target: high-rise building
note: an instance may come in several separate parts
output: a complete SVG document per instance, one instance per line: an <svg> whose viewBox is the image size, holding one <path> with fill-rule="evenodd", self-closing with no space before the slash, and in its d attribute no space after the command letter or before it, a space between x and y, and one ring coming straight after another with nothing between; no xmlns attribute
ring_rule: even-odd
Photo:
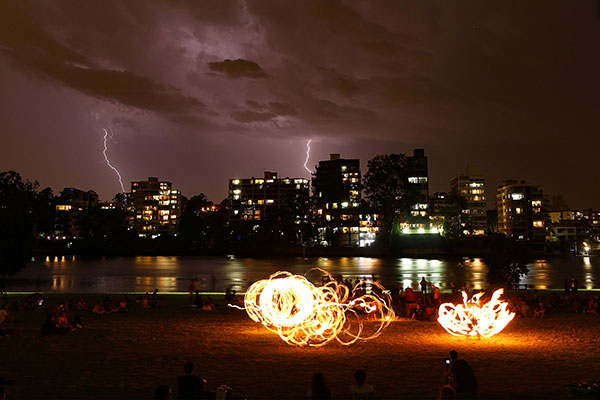
<svg viewBox="0 0 600 400"><path fill-rule="evenodd" d="M407 180L407 195L411 197L412 203L410 214L404 217L400 227L405 234L420 233L439 233L435 227L429 216L429 190L428 167L428 159L425 155L424 149L414 149L412 156L407 156L405 165Z"/></svg>
<svg viewBox="0 0 600 400"><path fill-rule="evenodd" d="M318 218L319 242L330 244L334 242L344 246L357 246L361 243L360 238L360 223L361 183L360 159L342 159L339 154L331 154L329 160L320 161L317 166L312 179L314 211ZM371 240L365 237L365 241Z"/></svg>
<svg viewBox="0 0 600 400"><path fill-rule="evenodd" d="M290 212L296 223L304 218L302 208L307 208L309 199L309 180L305 178L278 178L278 173L266 171L263 178L235 178L229 180L229 221L268 221L272 218L277 217L282 210Z"/></svg>
<svg viewBox="0 0 600 400"><path fill-rule="evenodd" d="M462 209L460 221L464 234L481 235L485 235L487 230L486 200L485 187L485 178L476 167L469 166L465 174L461 174L454 177L450 180L451 192L466 199L466 207Z"/></svg>
<svg viewBox="0 0 600 400"><path fill-rule="evenodd" d="M177 235L179 227L180 218L182 209L182 196L180 191L173 189L171 182L159 182L158 178L149 176L148 180L133 182L131 184L131 192L127 194L127 200L128 222L129 228L137 231L140 237L151 238L155 238L161 235Z"/></svg>
<svg viewBox="0 0 600 400"><path fill-rule="evenodd" d="M544 241L546 236L546 218L543 206L543 191L539 186L528 184L524 181L506 180L498 187L497 192L498 232L514 238L518 240L539 241Z"/></svg>
<svg viewBox="0 0 600 400"><path fill-rule="evenodd" d="M84 210L98 206L98 195L93 190L85 191L74 188L64 188L56 204L55 229L55 236L63 238L77 238L80 234L80 221L81 215Z"/></svg>

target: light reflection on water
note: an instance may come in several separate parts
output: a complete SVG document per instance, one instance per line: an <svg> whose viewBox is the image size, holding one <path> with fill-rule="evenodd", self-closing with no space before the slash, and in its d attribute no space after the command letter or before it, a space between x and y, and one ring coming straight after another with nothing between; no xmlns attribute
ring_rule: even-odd
<svg viewBox="0 0 600 400"><path fill-rule="evenodd" d="M470 289L482 289L487 287L487 267L484 261L478 258L468 258L453 260L414 258L382 259L365 257L317 258L268 259L224 257L142 257L93 260L50 258L45 261L32 262L19 274L9 279L8 290L32 290L67 292L82 292L151 291L156 288L164 292L187 291L191 278L198 277L202 290L223 290L231 284L237 290L244 290L249 283L266 277L279 270L286 270L300 275L314 267L325 269L334 275L341 275L345 278L365 278L369 280L374 277L385 285L393 282L404 287L417 287L422 277L444 289L466 284ZM529 273L520 282L536 289L562 289L565 278L575 276L582 288L591 289L600 286L597 280L600 267L600 257L574 257L537 260L529 265ZM311 274L308 278L317 282L319 274Z"/></svg>

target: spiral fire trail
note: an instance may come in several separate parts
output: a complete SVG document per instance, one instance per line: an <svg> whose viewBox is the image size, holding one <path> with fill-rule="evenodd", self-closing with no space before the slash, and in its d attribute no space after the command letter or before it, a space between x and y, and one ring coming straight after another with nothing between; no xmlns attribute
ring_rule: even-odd
<svg viewBox="0 0 600 400"><path fill-rule="evenodd" d="M312 172L307 166L307 164L310 158L310 149L311 151L310 144L312 140L313 139L309 139L307 142L306 147L307 147L306 154L306 159L304 163L304 167L311 175L312 173Z"/></svg>
<svg viewBox="0 0 600 400"><path fill-rule="evenodd" d="M121 193L125 193L124 185L123 184L121 175L117 169L112 165L111 164L107 156L107 139L108 133L107 129L103 128L104 134L104 143L103 154L106 162L109 167L117 174L118 178L121 188ZM111 137L112 135L112 128L108 128L111 130Z"/></svg>
<svg viewBox="0 0 600 400"><path fill-rule="evenodd" d="M277 272L265 280L258 281L248 288L244 299L245 309L252 320L262 323L266 329L277 333L286 343L301 346L322 346L335 339L343 345L349 345L359 340L367 340L377 337L391 322L395 317L390 296L383 294L383 287L376 283L372 283L375 288L371 294L360 294L360 285L351 290L346 286L337 282L330 274L323 270L316 268L309 271L319 271L330 279L323 287L316 287L303 276L296 275L283 271ZM367 317L375 323L367 333L364 321Z"/></svg>
<svg viewBox="0 0 600 400"><path fill-rule="evenodd" d="M508 303L504 302L499 299L503 293L503 289L498 289L493 294L491 300L480 306L480 299L484 292L479 293L475 295L469 300L467 300L467 294L462 291L463 304L443 303L439 308L439 314L438 321L446 331L455 336L477 336L490 337L502 331L514 317L516 313L508 311Z"/></svg>

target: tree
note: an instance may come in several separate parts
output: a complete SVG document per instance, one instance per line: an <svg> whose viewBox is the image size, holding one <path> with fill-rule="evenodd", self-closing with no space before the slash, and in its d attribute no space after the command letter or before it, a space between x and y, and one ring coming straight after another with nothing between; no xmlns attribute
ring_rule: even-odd
<svg viewBox="0 0 600 400"><path fill-rule="evenodd" d="M547 209L551 211L564 211L569 209L569 207L566 201L561 194L558 194L550 196L550 200L547 206Z"/></svg>
<svg viewBox="0 0 600 400"><path fill-rule="evenodd" d="M527 259L526 254L522 247L514 240L503 235L498 235L490 238L490 253L485 259L488 269L487 278L490 284L497 286L507 286L510 288L519 283L521 276L528 274Z"/></svg>
<svg viewBox="0 0 600 400"><path fill-rule="evenodd" d="M115 203L121 208L123 209L126 207L127 203L127 195L124 193L120 192L116 194L115 194L112 200Z"/></svg>
<svg viewBox="0 0 600 400"><path fill-rule="evenodd" d="M464 229L469 230L468 221L461 221L464 217L463 210L467 208L467 202L466 198L455 193L451 193L447 195L445 205L440 210L440 214L444 217L443 230L443 236L455 239L463 235ZM461 223L466 223L468 226L463 227Z"/></svg>
<svg viewBox="0 0 600 400"><path fill-rule="evenodd" d="M3 280L7 275L14 274L24 267L26 262L29 258L36 240L52 231L54 223L54 197L49 187L39 191L39 183L25 180L15 171L0 172L0 274Z"/></svg>
<svg viewBox="0 0 600 400"><path fill-rule="evenodd" d="M372 208L383 214L383 233L388 236L389 242L391 247L391 241L396 224L400 219L410 211L413 196L408 189L407 185L406 166L406 157L402 154L389 154L387 155L378 155L368 161L368 170L364 178L364 182L365 194Z"/></svg>

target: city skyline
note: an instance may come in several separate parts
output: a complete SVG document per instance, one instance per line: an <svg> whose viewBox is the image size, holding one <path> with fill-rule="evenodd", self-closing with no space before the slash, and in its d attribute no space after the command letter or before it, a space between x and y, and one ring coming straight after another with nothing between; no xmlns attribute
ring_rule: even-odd
<svg viewBox="0 0 600 400"><path fill-rule="evenodd" d="M593 183L595 148L599 145L596 94L600 88L600 42L596 31L600 20L597 1L513 4L464 3L459 6L424 4L320 1L285 5L279 2L159 2L103 3L103 7L61 2L37 3L9 1L0 4L0 80L4 93L0 115L4 145L0 151L0 170L14 170L59 192L64 186L96 190L102 199L109 199L120 190L119 182L103 156L103 130L113 128L106 154L128 183L154 175L174 183L187 196L204 192L214 202L227 197L227 179L262 175L264 171L276 171L282 176L310 178L304 167L307 140L312 138L310 168L333 153L360 160L364 172L367 160L378 154L411 153L413 148L424 148L429 159L430 192L448 191L450 179L472 165L480 166L491 195L502 181L513 178L541 185L548 194L562 194L571 208L600 208L600 187Z"/></svg>

